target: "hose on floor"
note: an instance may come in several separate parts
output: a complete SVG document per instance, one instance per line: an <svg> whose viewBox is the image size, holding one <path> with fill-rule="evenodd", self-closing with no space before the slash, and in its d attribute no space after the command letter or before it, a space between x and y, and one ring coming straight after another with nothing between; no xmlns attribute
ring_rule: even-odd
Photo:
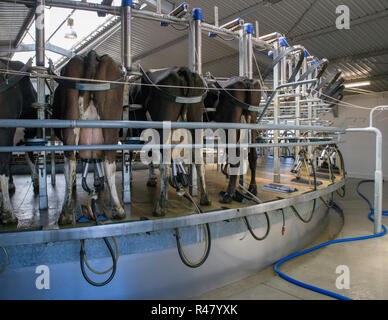
<svg viewBox="0 0 388 320"><path fill-rule="evenodd" d="M282 264L293 259L317 250L330 245L334 244L367 240L385 236L387 233L387 228L383 225L383 230L380 234L354 238L342 239L335 240L324 243L304 251L291 255L283 259L276 263L274 269L277 274L282 278L287 281L301 287L336 299L343 300L351 300L350 298L343 296L333 292L310 285L294 279L281 272L279 269ZM365 200L370 208L370 212L368 216L369 220L374 221L373 216L375 211L372 204L367 197L360 192L360 188L362 184L369 183L374 183L374 180L366 180L360 182L357 187L357 191L358 195ZM341 215L343 215L343 211L337 204L333 203L333 209L337 211ZM388 216L388 211L383 211L383 216Z"/></svg>

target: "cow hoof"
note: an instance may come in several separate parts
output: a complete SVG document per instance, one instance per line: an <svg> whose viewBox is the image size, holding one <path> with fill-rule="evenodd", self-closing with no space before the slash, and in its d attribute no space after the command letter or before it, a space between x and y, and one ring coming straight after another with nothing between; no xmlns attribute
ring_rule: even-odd
<svg viewBox="0 0 388 320"><path fill-rule="evenodd" d="M126 214L123 208L112 208L112 219L117 220L122 220L126 218Z"/></svg>
<svg viewBox="0 0 388 320"><path fill-rule="evenodd" d="M233 199L231 195L229 193L225 192L220 192L219 197L219 202L224 204L228 204L232 203Z"/></svg>
<svg viewBox="0 0 388 320"><path fill-rule="evenodd" d="M155 179L150 179L147 183L147 187L153 188L157 187L157 180Z"/></svg>
<svg viewBox="0 0 388 320"><path fill-rule="evenodd" d="M10 183L9 185L8 192L9 190L9 195L11 196L15 194L16 190L15 184L14 183Z"/></svg>
<svg viewBox="0 0 388 320"><path fill-rule="evenodd" d="M33 190L35 195L39 194L39 182L38 180L34 180L33 183Z"/></svg>
<svg viewBox="0 0 388 320"><path fill-rule="evenodd" d="M73 216L74 208L72 204L65 204L62 209L61 215L60 215L58 223L60 225L65 225L72 224L73 222Z"/></svg>
<svg viewBox="0 0 388 320"><path fill-rule="evenodd" d="M73 215L65 214L61 214L60 219L59 217L58 224L61 225L68 225L73 223Z"/></svg>
<svg viewBox="0 0 388 320"><path fill-rule="evenodd" d="M250 185L249 189L248 191L252 194L256 196L257 196L258 192L257 189L257 185Z"/></svg>
<svg viewBox="0 0 388 320"><path fill-rule="evenodd" d="M153 216L156 217L165 217L166 215L167 209L165 207L161 207L159 203L158 203L156 207L153 212Z"/></svg>
<svg viewBox="0 0 388 320"><path fill-rule="evenodd" d="M17 224L18 221L15 215L11 211L5 210L7 211L3 211L0 219L0 223L4 225L15 224Z"/></svg>
<svg viewBox="0 0 388 320"><path fill-rule="evenodd" d="M200 204L202 206L210 206L211 204L211 200L210 202L206 196L205 198L201 199Z"/></svg>

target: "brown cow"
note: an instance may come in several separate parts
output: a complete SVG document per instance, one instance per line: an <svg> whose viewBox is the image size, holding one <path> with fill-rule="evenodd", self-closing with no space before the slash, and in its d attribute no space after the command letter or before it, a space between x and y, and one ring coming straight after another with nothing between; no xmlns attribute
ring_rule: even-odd
<svg viewBox="0 0 388 320"><path fill-rule="evenodd" d="M246 104L255 106L259 105L261 98L260 86L259 81L241 77L234 77L227 81L218 83L225 89L237 89L236 91L232 90L228 91L229 94L224 93L223 90L216 91L210 89L208 96L205 100L205 104L206 108L216 108L215 114L208 113L205 119L212 121L223 123L240 123L243 115L247 123L255 124L258 117L258 112L245 110L236 103L236 100ZM249 190L252 194L257 195L256 173L257 157L258 159L256 148L250 148L248 157L251 174L251 178ZM236 196L236 191L237 175L231 175L227 191L220 193L220 203L230 203L234 199L239 200ZM251 135L251 141L256 142L258 135L257 130L252 130ZM238 167L240 164L231 165L231 167ZM239 131L237 131L237 139L239 139ZM237 156L239 156L239 150L237 150ZM258 91L249 91L255 89Z"/></svg>
<svg viewBox="0 0 388 320"><path fill-rule="evenodd" d="M81 91L74 89L70 89L60 83L55 93L54 102L54 118L66 120L122 120L123 104L123 86L106 91ZM65 77L69 77L113 81L120 79L122 75L119 67L108 54L100 57L93 50L84 58L80 56L73 57L60 74ZM110 193L111 203L111 209L107 215L108 218L121 219L125 218L125 212L119 199L115 183L116 165L116 151L83 151L79 153L82 160L103 160L105 174ZM62 140L65 145L118 145L119 129L64 129L56 131L56 135ZM66 185L65 198L59 221L60 225L72 223L74 207L74 197L76 181L76 152L65 152L65 173Z"/></svg>

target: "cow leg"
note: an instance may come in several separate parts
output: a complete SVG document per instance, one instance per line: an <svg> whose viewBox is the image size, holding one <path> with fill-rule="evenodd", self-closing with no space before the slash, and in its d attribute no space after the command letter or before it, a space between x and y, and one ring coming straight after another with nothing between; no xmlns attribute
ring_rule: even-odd
<svg viewBox="0 0 388 320"><path fill-rule="evenodd" d="M76 160L75 153L73 152L69 154L65 154L64 163L65 183L66 181L65 192L65 197L61 213L58 224L62 225L71 224L73 221L73 214L75 205L74 202L75 191L76 179Z"/></svg>
<svg viewBox="0 0 388 320"><path fill-rule="evenodd" d="M154 209L153 214L155 217L163 217L165 216L167 212L168 200L168 190L169 182L168 184L170 165L162 163L161 163L159 169L160 167L160 198L156 205Z"/></svg>
<svg viewBox="0 0 388 320"><path fill-rule="evenodd" d="M205 175L206 171L203 156L203 150L200 150L200 164L195 163L195 152L193 149L193 162L196 166L197 175L199 179L200 193L200 206L210 206L211 204L210 200L209 200L207 192ZM204 107L202 103L200 104L196 104L191 106L188 110L187 120L191 122L198 122L203 123L203 111ZM196 137L195 130L191 131L192 137Z"/></svg>
<svg viewBox="0 0 388 320"><path fill-rule="evenodd" d="M154 172L154 166L152 162L151 162L148 167L149 171L149 178L147 184L148 187L153 187L153 188L157 186L157 178Z"/></svg>
<svg viewBox="0 0 388 320"><path fill-rule="evenodd" d="M30 167L31 173L32 182L33 182L34 193L37 194L39 193L39 177L36 163L34 161L34 156L32 152L28 152L26 157L27 159L28 166Z"/></svg>
<svg viewBox="0 0 388 320"><path fill-rule="evenodd" d="M112 214L112 219L124 219L126 216L125 212L120 202L116 186L116 162L113 160L106 159L104 162L104 169L105 173L110 194Z"/></svg>
<svg viewBox="0 0 388 320"><path fill-rule="evenodd" d="M200 205L203 206L210 206L211 204L210 200L208 198L207 190L206 186L205 177L205 165L203 164L197 164L196 167L199 180L200 190Z"/></svg>
<svg viewBox="0 0 388 320"><path fill-rule="evenodd" d="M13 212L12 206L9 193L9 185L10 169L9 165L11 156L11 154L7 153L1 155L0 158L1 162L0 163L0 185L2 196L2 205L1 210L0 223L5 224L17 223L17 219Z"/></svg>
<svg viewBox="0 0 388 320"><path fill-rule="evenodd" d="M251 174L251 179L249 188L249 192L256 196L257 194L256 172L256 170L258 157L256 148L250 148L249 155L249 163ZM257 138L257 133L254 129L252 132L252 142L255 143Z"/></svg>
<svg viewBox="0 0 388 320"><path fill-rule="evenodd" d="M14 183L12 174L10 171L9 182L9 194L10 196L14 195L16 191L16 187Z"/></svg>

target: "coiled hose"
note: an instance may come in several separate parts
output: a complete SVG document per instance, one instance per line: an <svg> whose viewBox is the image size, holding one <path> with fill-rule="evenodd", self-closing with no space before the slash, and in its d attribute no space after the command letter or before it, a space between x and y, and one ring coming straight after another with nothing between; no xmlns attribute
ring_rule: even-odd
<svg viewBox="0 0 388 320"><path fill-rule="evenodd" d="M276 263L274 269L277 274L282 278L287 281L301 287L336 299L343 300L351 300L350 298L343 296L327 290L310 285L294 279L281 272L279 269L282 264L293 259L317 250L330 245L335 244L342 243L359 241L372 239L384 236L387 234L387 228L383 225L383 230L380 234L361 237L335 240L324 243L309 249L289 256L283 259ZM373 180L366 180L360 182L357 187L357 192L368 204L370 208L370 212L368 216L369 220L373 222L374 209L371 203L367 197L361 193L359 189L362 184L369 183L373 183ZM343 211L337 204L333 203L333 208L341 215L343 215ZM384 216L388 216L388 211L384 211L383 214Z"/></svg>
<svg viewBox="0 0 388 320"><path fill-rule="evenodd" d="M172 176L170 176L169 181L170 186L176 190L178 195L181 195L187 200L193 204L198 214L204 213L200 206L196 202L191 196L191 195L183 189L189 187L190 183L190 178L183 166L183 164L174 162L173 165ZM209 223L202 226L204 231L205 239L205 248L204 252L202 256L198 262L194 262L190 260L184 251L181 241L180 233L178 228L175 229L175 235L179 256L182 262L188 267L193 269L198 268L204 264L207 260L209 256L211 248L211 235Z"/></svg>
<svg viewBox="0 0 388 320"><path fill-rule="evenodd" d="M186 255L182 246L180 233L178 228L175 229L175 234L177 245L178 252L181 260L186 266L193 269L198 268L204 264L207 260L209 256L211 248L211 235L209 223L202 226L204 231L205 239L205 248L204 252L202 256L198 262L194 262L189 259ZM198 213L200 214L204 213L203 211L189 194L186 191L183 197L193 203Z"/></svg>
<svg viewBox="0 0 388 320"><path fill-rule="evenodd" d="M107 237L103 239L108 249L112 259L112 267L105 271L100 272L95 270L90 266L86 257L85 244L85 240L81 240L80 261L81 271L83 276L88 283L96 287L101 287L105 286L110 283L113 279L116 273L117 269L117 264L119 257L119 252L118 245L114 237L112 237L115 246L116 254L114 251ZM96 222L96 225L99 225L98 218L95 212L95 199L93 199L93 194L89 194L88 203L87 207L90 218ZM104 275L111 272L110 276L106 281L99 283L91 280L87 274L85 268L85 264L89 270L94 273L98 275Z"/></svg>

